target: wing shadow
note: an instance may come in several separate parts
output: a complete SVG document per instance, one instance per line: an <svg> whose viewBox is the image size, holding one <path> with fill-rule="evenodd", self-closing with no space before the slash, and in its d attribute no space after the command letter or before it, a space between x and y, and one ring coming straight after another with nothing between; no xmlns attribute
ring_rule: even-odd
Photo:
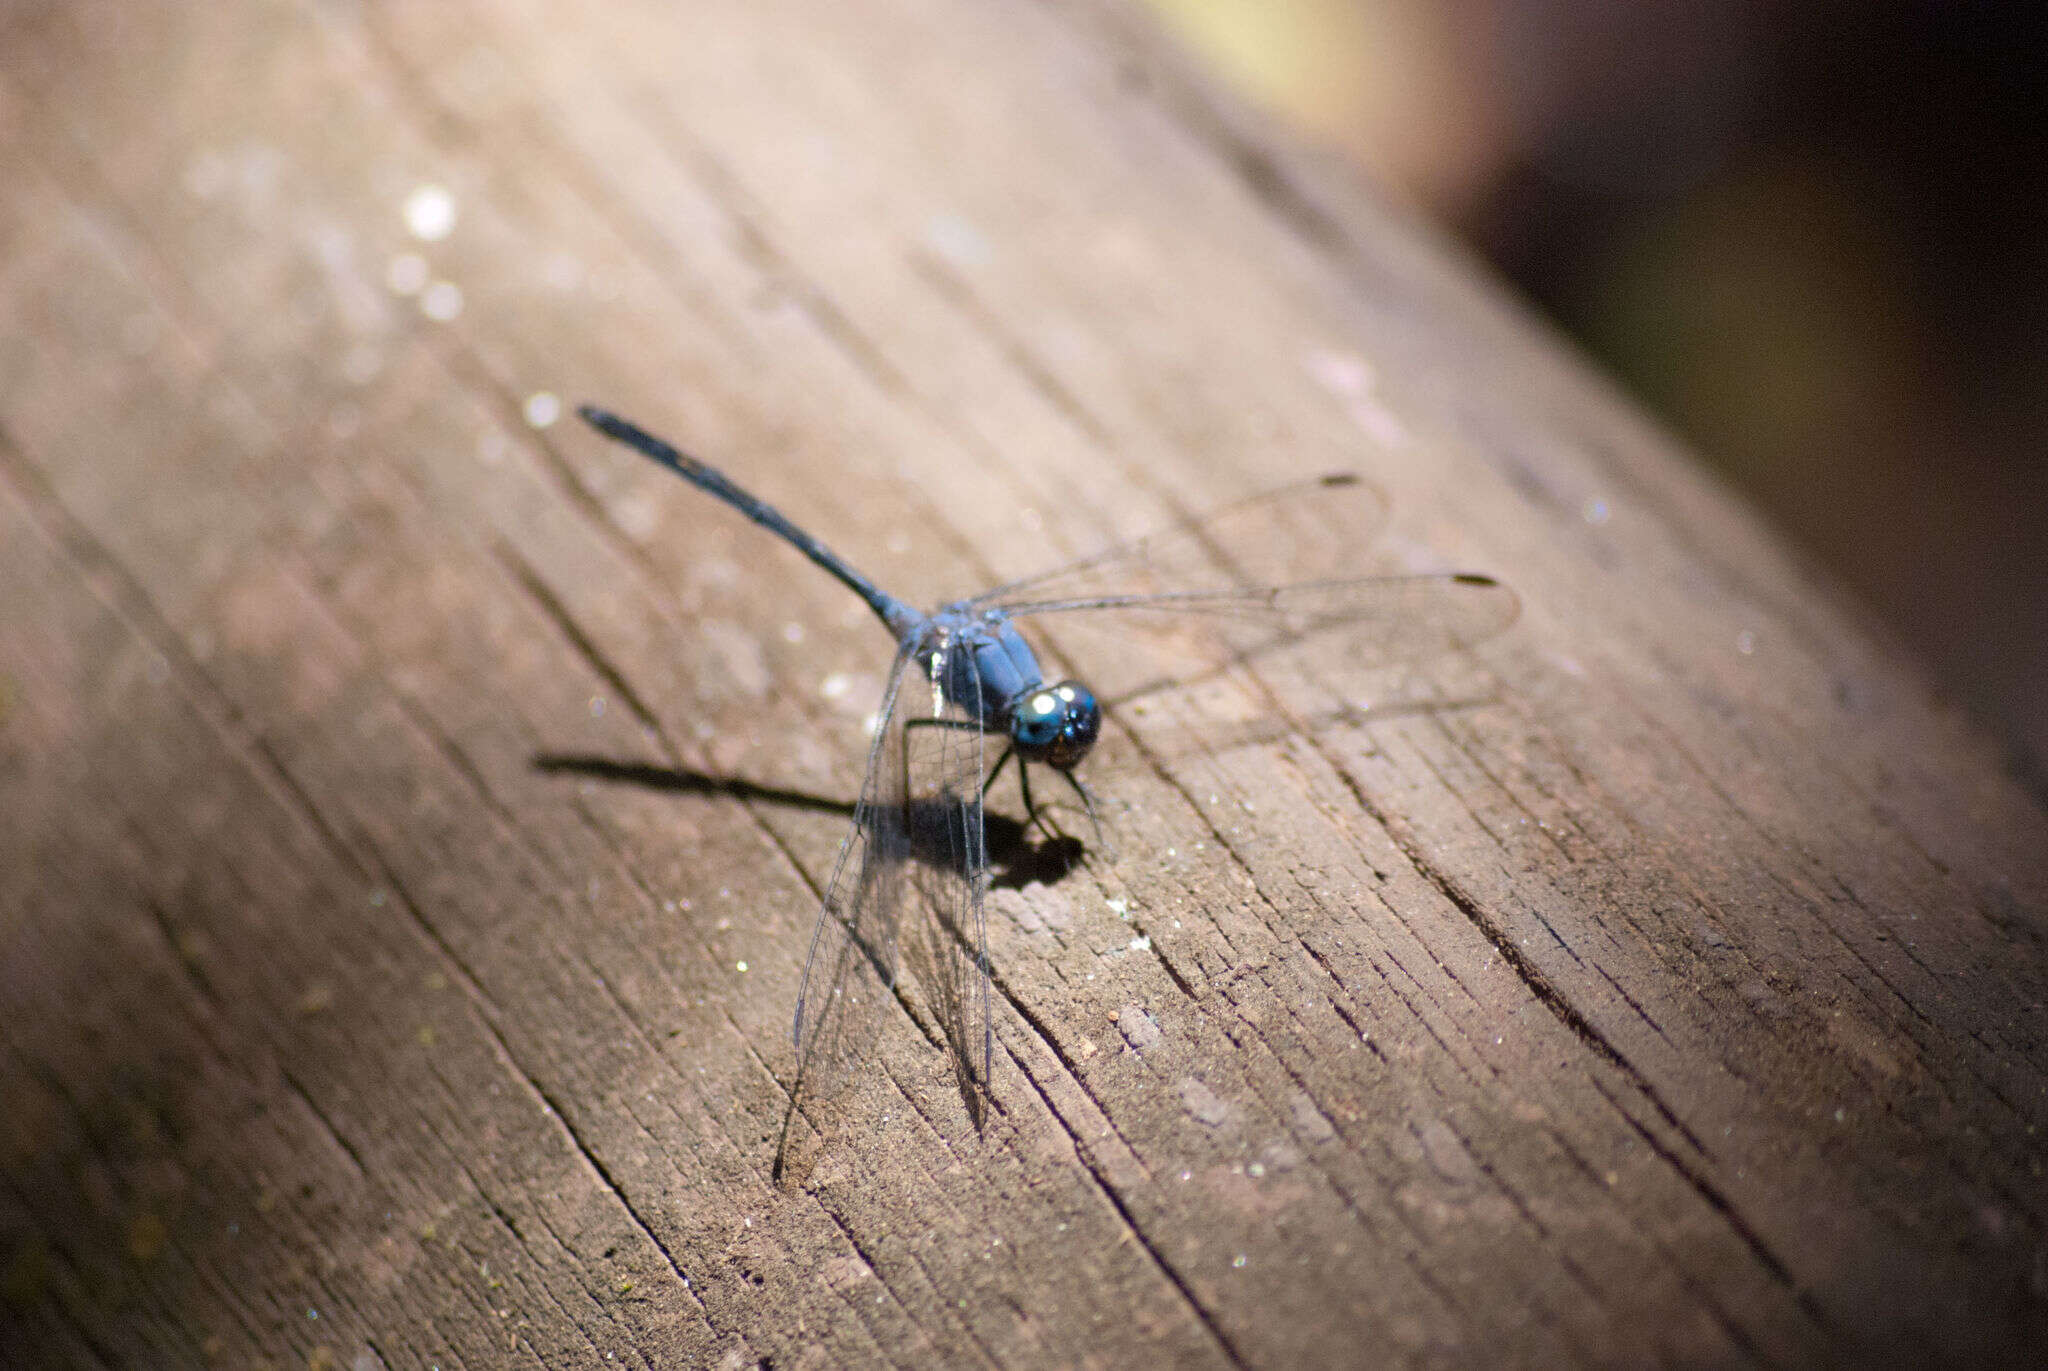
<svg viewBox="0 0 2048 1371"><path fill-rule="evenodd" d="M613 784L623 784L666 793L720 796L741 801L756 801L795 810L836 814L851 821L856 807L852 801L683 768L575 754L541 754L533 757L533 769L548 775L572 775ZM1052 884L1076 869L1087 852L1084 842L1068 834L1032 837L1031 826L1009 815L984 810L984 828L992 889L1020 889L1030 883ZM929 825L918 825L917 831L936 831Z"/></svg>

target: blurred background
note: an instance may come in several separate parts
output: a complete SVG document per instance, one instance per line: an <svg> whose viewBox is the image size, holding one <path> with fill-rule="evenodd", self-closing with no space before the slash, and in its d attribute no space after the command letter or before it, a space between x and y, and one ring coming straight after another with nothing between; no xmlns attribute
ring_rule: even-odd
<svg viewBox="0 0 2048 1371"><path fill-rule="evenodd" d="M2013 770L2040 797L2048 794L2048 397L2048 190L2041 128L2048 110L2048 4L1929 0L1146 0L1186 44L1244 93L1353 157L1379 181L1473 245L1918 652L1944 690L2012 745Z"/></svg>

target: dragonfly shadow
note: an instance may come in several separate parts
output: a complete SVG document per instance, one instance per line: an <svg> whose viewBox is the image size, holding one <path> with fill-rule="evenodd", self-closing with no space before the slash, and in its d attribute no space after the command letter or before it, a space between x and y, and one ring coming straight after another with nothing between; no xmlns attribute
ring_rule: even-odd
<svg viewBox="0 0 2048 1371"><path fill-rule="evenodd" d="M719 776L688 769L584 755L541 754L532 759L534 769L548 775L577 775L585 779L637 786L646 789L679 794L718 795L741 800L756 800L795 809L831 813L851 818L855 804L806 792L762 785L742 778Z"/></svg>
<svg viewBox="0 0 2048 1371"><path fill-rule="evenodd" d="M533 759L533 769L548 775L571 775L605 783L630 785L666 793L720 796L736 800L759 802L796 810L834 814L851 819L857 807L853 802L799 790L766 785L738 777L716 775L690 769L586 755L540 754ZM1079 866L1087 851L1084 843L1068 834L1033 837L1033 826L1006 814L988 811L983 818L991 888L1020 889L1031 883L1053 884ZM922 821L908 826L913 834L942 833L944 825ZM921 861L946 861L953 856L949 851L918 852Z"/></svg>

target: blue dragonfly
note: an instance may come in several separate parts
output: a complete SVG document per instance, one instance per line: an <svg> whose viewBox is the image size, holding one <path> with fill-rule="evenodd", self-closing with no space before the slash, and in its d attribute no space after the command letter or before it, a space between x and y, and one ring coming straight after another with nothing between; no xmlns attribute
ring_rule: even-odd
<svg viewBox="0 0 2048 1371"><path fill-rule="evenodd" d="M1207 673L1218 674L1311 643L1338 641L1340 651L1317 658L1318 671L1396 663L1469 646L1508 626L1520 610L1513 592L1489 576L1466 572L1337 576L1280 583L1259 579L1253 563L1277 544L1293 558L1311 529L1334 530L1335 560L1352 566L1385 507L1375 487L1347 472L1284 486L1063 566L924 611L884 591L806 531L711 467L614 414L586 405L578 414L601 434L648 457L791 544L864 600L896 643L852 824L840 847L812 933L793 1023L799 1073L790 1108L807 1080L858 1055L873 1034L867 1016L894 993L900 938L915 908L918 961L971 1109L992 1080L993 1036L985 900L991 877L985 794L1014 757L1027 825L1048 820L1030 792L1030 767L1045 766L1067 783L1102 836L1095 798L1074 772L1102 736L1106 702L1078 679L1051 680L1018 627L1025 620L1106 624L1113 635L1106 651L1126 680L1110 711Z"/></svg>

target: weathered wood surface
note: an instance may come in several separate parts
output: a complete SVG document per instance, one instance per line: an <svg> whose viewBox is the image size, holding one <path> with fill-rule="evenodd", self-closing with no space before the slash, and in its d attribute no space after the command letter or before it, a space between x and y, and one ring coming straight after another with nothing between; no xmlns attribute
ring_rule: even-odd
<svg viewBox="0 0 2048 1371"><path fill-rule="evenodd" d="M1747 514L1426 234L1208 101L1126 12L1086 1L655 4L13 1L0 19L0 1231L7 1366L1804 1364L2024 1360L2047 1332L2048 825L1977 739ZM1522 622L1480 652L1486 699L1117 778L1133 830L1120 860L995 893L997 1112L977 1135L941 1052L901 1014L789 1183L770 1182L802 943L857 782L862 717L887 646L842 590L713 504L569 424L529 426L528 396L601 399L717 457L894 585L936 596L1283 476L1359 466L1393 494L1396 554L1498 572L1523 594ZM452 191L453 232L419 242L400 208L426 182Z"/></svg>

